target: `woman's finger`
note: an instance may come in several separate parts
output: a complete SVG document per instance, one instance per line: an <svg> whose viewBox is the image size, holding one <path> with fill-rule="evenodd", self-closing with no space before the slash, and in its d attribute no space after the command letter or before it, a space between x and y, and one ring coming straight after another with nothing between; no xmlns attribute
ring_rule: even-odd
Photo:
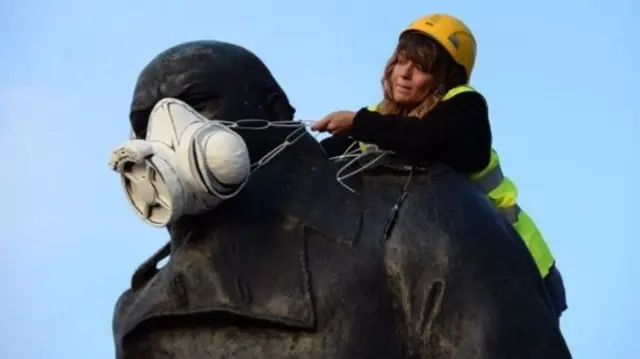
<svg viewBox="0 0 640 359"><path fill-rule="evenodd" d="M333 118L329 120L326 126L327 130L333 133L335 131L339 129L340 125L339 121L335 118Z"/></svg>
<svg viewBox="0 0 640 359"><path fill-rule="evenodd" d="M325 130L327 126L329 118L324 118L312 124L311 129L314 131L321 131L321 132Z"/></svg>

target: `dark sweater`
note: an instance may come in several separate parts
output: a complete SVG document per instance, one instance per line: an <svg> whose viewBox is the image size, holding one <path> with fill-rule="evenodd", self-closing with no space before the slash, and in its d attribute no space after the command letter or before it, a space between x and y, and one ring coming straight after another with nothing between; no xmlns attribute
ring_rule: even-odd
<svg viewBox="0 0 640 359"><path fill-rule="evenodd" d="M348 132L330 137L322 141L322 145L329 156L341 155L354 140L378 145L381 149L393 151L412 160L430 163L443 163L462 173L474 173L482 170L489 164L492 141L487 105L483 96L476 92L466 92L438 104L422 118L380 114L364 108L357 112L352 127Z"/></svg>

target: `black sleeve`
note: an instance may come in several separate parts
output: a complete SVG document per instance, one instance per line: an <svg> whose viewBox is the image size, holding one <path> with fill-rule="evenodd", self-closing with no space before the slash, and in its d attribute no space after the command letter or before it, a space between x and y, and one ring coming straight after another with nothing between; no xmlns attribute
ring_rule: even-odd
<svg viewBox="0 0 640 359"><path fill-rule="evenodd" d="M356 140L376 144L381 148L399 153L416 160L428 162L439 162L447 164L457 171L464 173L479 172L489 164L492 142L492 138L488 116L488 108L484 97L476 92L465 92L435 106L424 118L384 115L362 108L355 116L353 125L348 134Z"/></svg>
<svg viewBox="0 0 640 359"><path fill-rule="evenodd" d="M347 135L343 134L337 134L329 137L325 139L320 141L320 143L326 153L327 153L328 157L333 157L341 155L347 150L349 146L355 142L355 140Z"/></svg>

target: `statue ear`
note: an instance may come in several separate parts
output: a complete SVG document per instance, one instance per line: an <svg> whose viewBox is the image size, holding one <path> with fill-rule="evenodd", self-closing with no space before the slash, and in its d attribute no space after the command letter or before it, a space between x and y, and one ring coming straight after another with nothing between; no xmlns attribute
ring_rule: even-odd
<svg viewBox="0 0 640 359"><path fill-rule="evenodd" d="M295 112L295 108L290 104L288 98L280 93L274 92L268 95L267 104L268 108L267 110L269 114L273 116L275 121L290 121L294 119Z"/></svg>
<svg viewBox="0 0 640 359"><path fill-rule="evenodd" d="M150 110L132 110L129 117L130 117L131 133L132 138L137 139L142 139L146 137L146 127L148 122L148 118L150 114Z"/></svg>

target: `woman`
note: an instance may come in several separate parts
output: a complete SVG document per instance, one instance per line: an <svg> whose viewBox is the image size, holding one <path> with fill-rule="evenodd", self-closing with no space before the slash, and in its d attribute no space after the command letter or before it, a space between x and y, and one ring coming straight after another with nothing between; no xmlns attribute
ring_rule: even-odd
<svg viewBox="0 0 640 359"><path fill-rule="evenodd" d="M553 256L533 221L516 203L517 189L511 180L503 175L497 154L491 147L492 138L486 101L482 95L467 85L475 62L476 52L476 43L473 35L466 25L454 17L442 14L433 14L422 17L414 22L400 35L399 42L385 69L382 80L383 90L383 101L376 106L361 109L357 112L345 111L334 112L312 125L312 130L335 134L321 143L330 156L341 155L355 140L361 142L361 149L366 150L368 146L374 146L397 153L420 162L438 162L443 163L464 174L483 188L493 203L509 220L524 240L534 259L547 287L555 314L559 318L562 312L567 309L564 285Z"/></svg>

